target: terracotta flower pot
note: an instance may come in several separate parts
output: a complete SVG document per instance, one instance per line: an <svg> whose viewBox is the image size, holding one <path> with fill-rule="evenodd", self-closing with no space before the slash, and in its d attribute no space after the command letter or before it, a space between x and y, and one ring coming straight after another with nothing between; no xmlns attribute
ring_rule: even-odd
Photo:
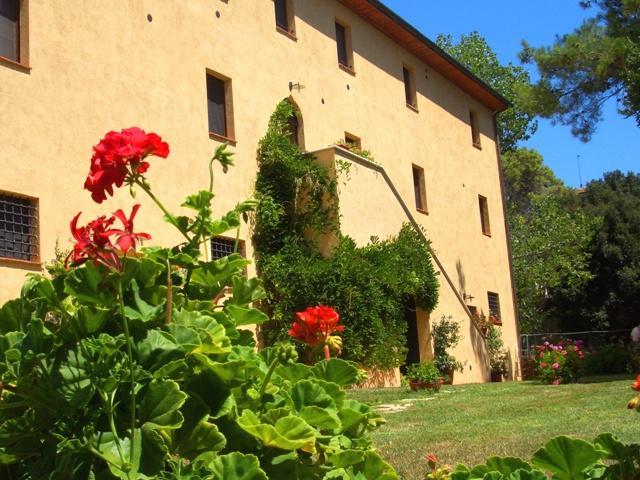
<svg viewBox="0 0 640 480"><path fill-rule="evenodd" d="M452 385L453 383L454 375L455 371L454 369L451 369L447 370L441 371L444 378L443 383L446 385Z"/></svg>
<svg viewBox="0 0 640 480"><path fill-rule="evenodd" d="M430 382L427 382L410 380L409 383L411 390L414 391L425 389L433 390L435 391L439 391L442 384L442 382L440 381L434 383Z"/></svg>
<svg viewBox="0 0 640 480"><path fill-rule="evenodd" d="M503 376L501 372L497 371L492 371L491 374L491 382L497 383L495 382L502 382L502 380Z"/></svg>

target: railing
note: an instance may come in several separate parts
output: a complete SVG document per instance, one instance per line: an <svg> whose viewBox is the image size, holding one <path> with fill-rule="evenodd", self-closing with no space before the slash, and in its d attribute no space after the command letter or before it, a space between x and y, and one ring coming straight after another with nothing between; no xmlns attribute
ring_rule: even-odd
<svg viewBox="0 0 640 480"><path fill-rule="evenodd" d="M451 289L471 322L482 337L487 336L482 331L473 314L466 305L465 301L445 269L434 250L431 247L430 242L407 206L385 169L381 164L360 156L338 145L334 145L326 148L314 151L309 153L313 155L327 150L332 149L340 153L340 155L357 164L380 173L401 207L413 228L424 241L428 251Z"/></svg>
<svg viewBox="0 0 640 480"><path fill-rule="evenodd" d="M535 334L521 334L520 340L521 342L521 355L525 358L531 356L534 351L536 346L543 344L546 340L552 343L564 338L575 340L582 340L587 347L596 347L616 341L626 343L630 342L630 330L623 329L617 330L596 330L588 331L566 332L543 333Z"/></svg>

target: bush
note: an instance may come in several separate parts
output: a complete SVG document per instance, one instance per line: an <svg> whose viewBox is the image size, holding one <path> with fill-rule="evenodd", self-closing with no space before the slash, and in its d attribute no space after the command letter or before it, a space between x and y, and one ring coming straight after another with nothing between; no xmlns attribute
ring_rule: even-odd
<svg viewBox="0 0 640 480"><path fill-rule="evenodd" d="M457 346L462 338L460 334L460 323L455 320L450 316L443 315L439 321L434 323L431 328L431 333L434 346L434 362L439 371L444 375L450 375L457 370L463 372L464 365L449 353L448 350Z"/></svg>
<svg viewBox="0 0 640 480"><path fill-rule="evenodd" d="M590 351L585 355L583 371L583 375L602 375L624 373L628 371L631 365L632 357L630 349L622 343L603 345Z"/></svg>
<svg viewBox="0 0 640 480"><path fill-rule="evenodd" d="M551 384L555 385L577 381L583 368L585 354L582 347L582 342L579 340L574 341L566 339L561 339L556 345L545 341L543 345L536 346L536 353L535 358L537 375L543 383Z"/></svg>
<svg viewBox="0 0 640 480"><path fill-rule="evenodd" d="M153 247L136 251L136 244L150 236L132 231L137 205L129 218L119 211L112 217L100 217L82 228L73 220L74 249L67 259L68 270L57 268L52 278L32 274L25 283L20 298L7 302L0 310L0 477L27 479L209 479L214 480L308 478L344 478L397 479L393 469L373 451L368 434L383 421L369 406L347 399L343 388L358 381L358 371L354 364L335 358L310 366L296 363L297 353L291 344L281 344L256 353L253 334L245 327L264 323L268 316L250 306L266 296L258 280L246 278L243 272L248 261L236 253L217 260L200 259L200 246L225 231L239 227L242 215L253 207L246 201L218 220L211 217L212 190L204 190L188 197L183 205L193 211L192 216L173 216L152 196L186 241L172 248ZM144 175L149 151L143 140L160 139L137 131L96 147L96 157L106 148L109 156L93 163L88 182L99 204L104 194L123 184L151 192ZM214 158L226 168L231 164L230 155L221 147ZM124 224L121 229L112 227L118 219Z"/></svg>
<svg viewBox="0 0 640 480"><path fill-rule="evenodd" d="M411 381L417 382L421 382L433 385L438 385L442 379L442 376L432 361L427 361L410 365L407 369L406 377Z"/></svg>

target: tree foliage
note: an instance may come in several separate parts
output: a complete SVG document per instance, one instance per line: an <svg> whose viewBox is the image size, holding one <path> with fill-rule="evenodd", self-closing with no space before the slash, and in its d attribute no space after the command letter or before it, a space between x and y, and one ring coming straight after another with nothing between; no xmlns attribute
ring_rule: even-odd
<svg viewBox="0 0 640 480"><path fill-rule="evenodd" d="M571 212L561 206L557 198L549 194L531 195L529 199L530 205L527 213L513 212L509 215L514 270L521 327L524 333L540 332L542 327L547 327L548 311L547 304L551 289L561 286L577 288L583 285L590 279L588 246L598 225L598 220L579 212Z"/></svg>
<svg viewBox="0 0 640 480"><path fill-rule="evenodd" d="M570 126L574 135L585 141L591 137L602 117L602 109L605 102L613 98L618 101L618 110L622 115L634 117L640 126L640 3L636 0L594 0L580 2L584 8L596 8L595 15L571 33L560 36L552 46L535 48L525 43L520 57L523 62L536 64L540 74L540 80L531 88L523 92L522 103L540 115Z"/></svg>
<svg viewBox="0 0 640 480"><path fill-rule="evenodd" d="M537 129L537 123L533 114L526 110L520 100L518 92L531 84L529 74L524 68L510 63L505 65L500 62L496 54L483 37L477 31L470 34L461 36L459 42L455 43L450 35L439 35L436 40L437 44L481 79L501 94L514 105L498 115L498 124L500 147L503 152L515 150L519 142L529 139Z"/></svg>
<svg viewBox="0 0 640 480"><path fill-rule="evenodd" d="M375 239L366 246L358 247L351 238L340 235L338 229L336 181L309 155L299 151L298 147L290 142L287 133L288 119L294 112L289 102L281 102L272 116L267 133L260 143L258 154L259 170L256 182L256 193L259 201L254 232L258 268L267 293L266 306L273 320L261 327L261 333L269 344L286 337L297 312L311 305L322 303L334 307L339 313L345 329L343 333L343 357L370 367L391 368L404 363L406 352L406 332L405 307L411 298L427 312L434 308L438 299L438 284L427 247L415 231L406 225L393 239ZM318 242L310 238L309 231L333 235L339 240L329 256L322 255Z"/></svg>
<svg viewBox="0 0 640 480"><path fill-rule="evenodd" d="M604 179L590 182L582 198L584 212L590 216L599 216L603 218L603 224L593 239L589 248L591 256L589 268L594 276L585 287L578 291L559 291L553 304L558 316L565 311L584 328L609 329L629 329L638 324L640 314L640 242L640 175L632 173L624 174L618 170L604 175Z"/></svg>

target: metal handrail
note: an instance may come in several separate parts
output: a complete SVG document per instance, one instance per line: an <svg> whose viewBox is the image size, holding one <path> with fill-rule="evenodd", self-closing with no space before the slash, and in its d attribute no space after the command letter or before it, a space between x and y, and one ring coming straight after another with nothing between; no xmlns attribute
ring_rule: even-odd
<svg viewBox="0 0 640 480"><path fill-rule="evenodd" d="M385 169L383 165L358 155L353 152L338 145L334 145L310 152L311 156L331 149L340 152L340 154L355 163L380 173L403 210L413 228L424 241L428 251L453 292L476 329L481 336L485 337L486 333L483 333L474 316L467 306L462 296L455 286L451 278L440 261L437 255L431 246L431 243L422 230L404 201L402 197Z"/></svg>

